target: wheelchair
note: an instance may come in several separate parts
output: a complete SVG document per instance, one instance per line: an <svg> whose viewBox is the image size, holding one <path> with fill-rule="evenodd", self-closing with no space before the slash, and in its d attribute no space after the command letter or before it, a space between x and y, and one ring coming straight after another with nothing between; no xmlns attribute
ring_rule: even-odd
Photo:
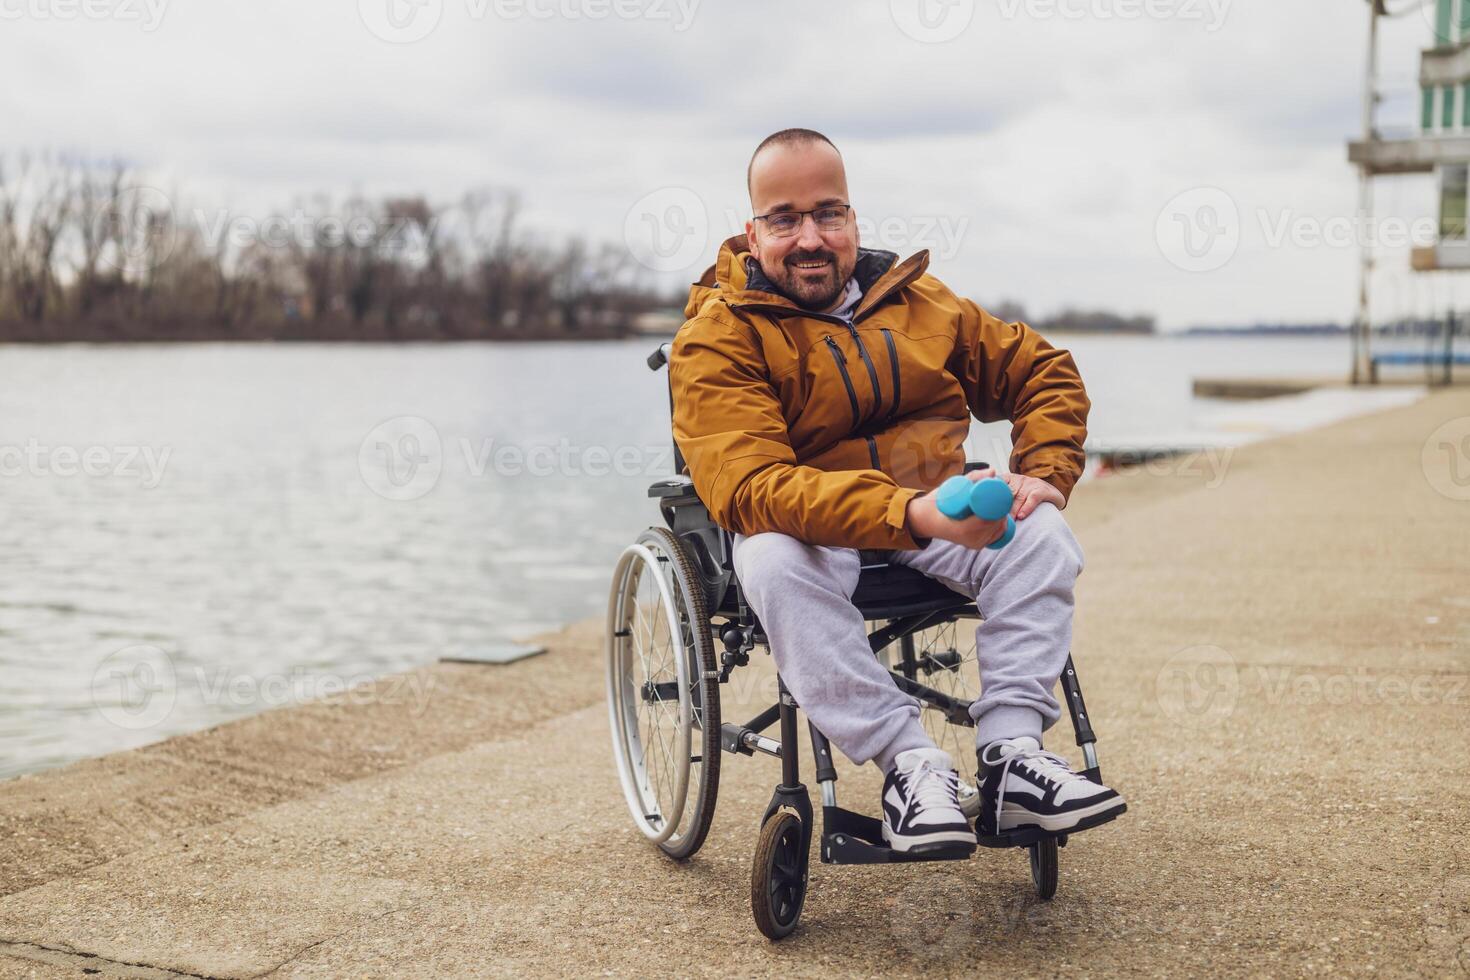
<svg viewBox="0 0 1470 980"><path fill-rule="evenodd" d="M780 759L781 779L761 819L751 876L751 907L758 930L774 941L796 929L807 891L814 814L806 786L800 782L798 704L777 676L777 702L744 723L722 722L719 690L767 639L732 569L732 534L715 524L687 475L653 482L647 494L657 501L665 526L650 527L622 552L614 571L605 636L606 686L615 764L635 826L668 857L682 862L696 853L706 838L716 804L722 755L768 755ZM970 707L980 690L974 626L981 617L973 601L915 570L883 562L877 552L860 552L864 564L852 600L872 629L867 640L900 689L921 701L924 728L961 766L960 806L973 821L980 807L979 791L963 777L964 760L975 758ZM882 839L880 820L842 808L837 804L837 775L827 737L807 722L821 801L820 862L833 865L962 860L973 856L975 845L946 845L904 853L891 850ZM1044 901L1055 896L1059 853L1068 835L1024 827L978 838L980 847L1026 849L1036 894ZM1071 656L1059 681L1089 778L1101 782L1095 740ZM666 366L671 344L664 343L646 361L654 372ZM676 443L674 450L676 473L686 468ZM966 463L966 472L987 464ZM779 739L765 733L777 725Z"/></svg>

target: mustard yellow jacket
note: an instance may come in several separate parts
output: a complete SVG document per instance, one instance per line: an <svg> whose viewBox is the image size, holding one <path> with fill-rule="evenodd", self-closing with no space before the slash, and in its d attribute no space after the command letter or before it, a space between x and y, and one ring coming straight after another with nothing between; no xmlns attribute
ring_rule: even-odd
<svg viewBox="0 0 1470 980"><path fill-rule="evenodd" d="M912 549L920 547L904 525L908 501L962 470L970 419L1013 421L1011 471L1045 479L1067 496L1082 471L1089 401L1073 359L1023 323L1004 323L927 274L927 250L898 263L895 253L861 249L854 273L864 293L850 320L803 310L778 293L750 256L744 235L723 242L716 262L691 289L683 325L673 341L670 359L674 434L697 492L719 525L733 532L781 531L807 543L869 549Z"/></svg>

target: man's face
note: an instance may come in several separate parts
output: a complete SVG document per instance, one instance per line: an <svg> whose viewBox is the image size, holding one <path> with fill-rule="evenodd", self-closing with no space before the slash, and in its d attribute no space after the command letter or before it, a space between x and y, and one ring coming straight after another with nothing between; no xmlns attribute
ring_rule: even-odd
<svg viewBox="0 0 1470 980"><path fill-rule="evenodd" d="M859 242L855 213L850 210L841 228L826 230L818 227L814 215L804 215L797 230L788 237L778 237L760 216L782 211L806 211L833 204L850 204L841 155L825 142L769 146L756 157L751 169L750 193L754 219L745 224L750 250L767 277L788 297L807 310L826 311L835 305L855 267Z"/></svg>

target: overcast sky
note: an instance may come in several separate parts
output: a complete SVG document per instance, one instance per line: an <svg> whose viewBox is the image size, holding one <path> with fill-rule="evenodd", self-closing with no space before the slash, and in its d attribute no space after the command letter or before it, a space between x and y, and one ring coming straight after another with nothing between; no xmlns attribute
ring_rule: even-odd
<svg viewBox="0 0 1470 980"><path fill-rule="evenodd" d="M983 303L1015 298L1040 315L1070 304L1157 315L1162 326L1349 319L1356 303L1358 240L1423 234L1407 220L1434 211L1430 178L1381 181L1379 226L1353 227L1358 185L1343 143L1359 130L1367 19L1365 0L891 0L813 2L678 0L0 0L0 147L120 155L187 201L266 214L314 192L422 193L445 202L476 186L518 189L529 225L627 245L671 283L693 279L748 213L743 171L752 146L771 130L800 124L827 132L843 151L866 242L905 253L928 246L937 275ZM1413 10L1385 31L1385 123L1412 125L1417 52L1431 36L1427 18ZM1380 315L1441 309L1455 287L1443 277L1409 277L1401 248L1389 251L1377 284Z"/></svg>

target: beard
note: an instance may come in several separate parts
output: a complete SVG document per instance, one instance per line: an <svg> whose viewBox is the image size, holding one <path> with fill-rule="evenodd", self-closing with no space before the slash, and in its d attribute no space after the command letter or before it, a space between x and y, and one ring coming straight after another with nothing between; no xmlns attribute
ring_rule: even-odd
<svg viewBox="0 0 1470 980"><path fill-rule="evenodd" d="M777 268L762 267L765 273L785 296L804 309L818 311L831 307L843 292L855 266L855 260L845 261L834 252L823 250L793 252L786 256ZM828 265L817 274L797 268L796 262L825 261Z"/></svg>

